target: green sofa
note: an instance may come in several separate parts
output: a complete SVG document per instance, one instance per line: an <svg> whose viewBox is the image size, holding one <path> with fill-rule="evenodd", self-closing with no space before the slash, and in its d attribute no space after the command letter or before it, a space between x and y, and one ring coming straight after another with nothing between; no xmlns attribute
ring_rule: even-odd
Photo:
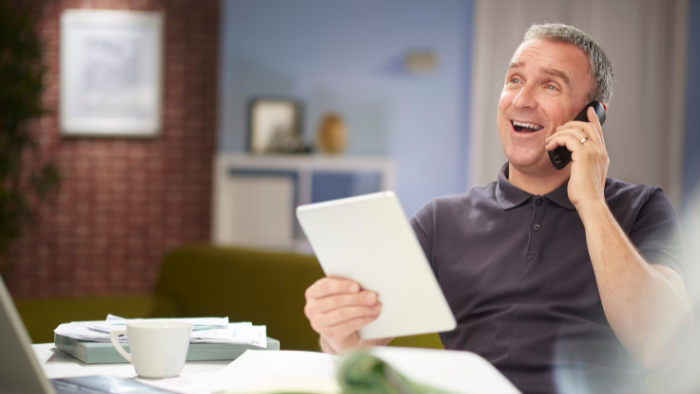
<svg viewBox="0 0 700 394"><path fill-rule="evenodd" d="M321 277L323 273L315 257L299 254L216 247L204 245L184 247L165 255L159 278L151 295L63 299L38 299L14 300L34 343L53 342L53 331L60 323L73 321L105 319L108 313L129 318L229 316L230 321L250 321L257 325L266 325L268 336L280 340L282 350L318 350L318 336L311 328L303 313L305 289ZM443 348L439 338L434 334L394 339L390 345L418 347Z"/></svg>

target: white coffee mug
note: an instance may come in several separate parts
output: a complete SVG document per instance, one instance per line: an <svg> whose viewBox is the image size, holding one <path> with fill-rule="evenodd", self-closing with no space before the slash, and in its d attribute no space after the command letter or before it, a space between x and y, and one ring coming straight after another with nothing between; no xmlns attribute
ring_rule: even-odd
<svg viewBox="0 0 700 394"><path fill-rule="evenodd" d="M189 346L192 328L192 324L187 322L167 321L139 321L126 324L126 329L111 330L110 338L117 351L126 359L133 364L138 375L147 378L162 378L176 376L180 374L184 366ZM129 340L129 346L132 353L127 353L118 341L118 335L126 334Z"/></svg>

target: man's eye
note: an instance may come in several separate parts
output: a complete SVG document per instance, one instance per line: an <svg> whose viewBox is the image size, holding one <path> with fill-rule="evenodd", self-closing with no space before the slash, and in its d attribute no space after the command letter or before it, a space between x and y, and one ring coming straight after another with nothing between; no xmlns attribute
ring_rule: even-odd
<svg viewBox="0 0 700 394"><path fill-rule="evenodd" d="M513 83L519 84L520 82L521 81L517 78L512 78L511 81Z"/></svg>
<svg viewBox="0 0 700 394"><path fill-rule="evenodd" d="M545 87L549 90L557 90L557 87L553 85L547 85L547 87Z"/></svg>

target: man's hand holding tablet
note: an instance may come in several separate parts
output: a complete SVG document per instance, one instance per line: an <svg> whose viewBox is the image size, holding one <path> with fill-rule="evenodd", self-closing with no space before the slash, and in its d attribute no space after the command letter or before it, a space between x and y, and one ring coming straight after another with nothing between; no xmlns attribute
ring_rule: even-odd
<svg viewBox="0 0 700 394"><path fill-rule="evenodd" d="M305 313L313 329L321 335L321 345L324 351L337 354L357 347L387 344L394 337L453 330L456 325L455 320L434 275L397 198L390 191L297 207L297 217L327 277L318 281L307 289Z"/></svg>
<svg viewBox="0 0 700 394"><path fill-rule="evenodd" d="M327 353L338 354L351 349L368 345L386 345L392 338L369 340L362 340L358 334L358 330L362 327L377 319L381 310L381 305L375 292L361 289L360 284L347 279L329 277L318 280L305 291L306 303L304 311L314 330L320 334L320 340L323 351Z"/></svg>

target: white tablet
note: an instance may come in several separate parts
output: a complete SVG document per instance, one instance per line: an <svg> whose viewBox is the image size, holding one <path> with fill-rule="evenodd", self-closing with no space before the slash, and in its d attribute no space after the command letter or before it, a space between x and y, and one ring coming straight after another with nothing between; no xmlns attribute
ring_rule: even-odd
<svg viewBox="0 0 700 394"><path fill-rule="evenodd" d="M361 196L301 206L297 208L297 217L326 275L351 279L359 283L363 288L377 292L383 307L378 319L359 330L361 338L370 339L403 336L454 330L456 322L398 199L393 192L381 192Z"/></svg>

